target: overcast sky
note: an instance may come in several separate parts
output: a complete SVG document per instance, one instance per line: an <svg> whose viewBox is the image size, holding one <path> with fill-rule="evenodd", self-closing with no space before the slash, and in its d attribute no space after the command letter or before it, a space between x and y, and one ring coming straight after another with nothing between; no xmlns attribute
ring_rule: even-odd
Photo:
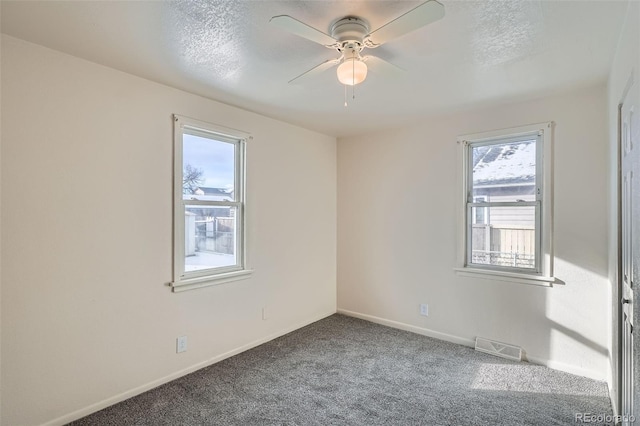
<svg viewBox="0 0 640 426"><path fill-rule="evenodd" d="M201 186L205 187L224 188L233 188L234 178L234 145L230 143L216 141L209 139L187 134L184 134L183 141L183 167L188 164L201 170L204 172Z"/></svg>

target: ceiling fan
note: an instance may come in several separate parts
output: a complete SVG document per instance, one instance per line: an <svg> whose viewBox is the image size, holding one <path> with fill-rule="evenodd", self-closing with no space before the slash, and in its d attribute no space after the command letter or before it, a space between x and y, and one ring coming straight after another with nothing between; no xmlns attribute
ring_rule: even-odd
<svg viewBox="0 0 640 426"><path fill-rule="evenodd" d="M328 34L287 15L274 16L270 19L270 23L284 30L322 45L328 48L337 50L341 54L338 58L328 60L318 65L290 80L289 83L297 82L320 73L338 64L337 72L338 80L345 85L354 86L364 81L367 75L367 64L383 74L392 75L404 70L376 56L370 55L362 55L364 48L375 48L444 17L444 6L436 0L429 0L371 32L368 24L364 19L353 16L348 16L339 20L332 25Z"/></svg>

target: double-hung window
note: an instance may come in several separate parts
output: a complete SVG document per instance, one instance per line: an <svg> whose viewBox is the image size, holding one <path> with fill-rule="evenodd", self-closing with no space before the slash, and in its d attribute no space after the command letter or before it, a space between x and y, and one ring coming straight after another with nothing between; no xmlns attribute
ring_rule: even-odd
<svg viewBox="0 0 640 426"><path fill-rule="evenodd" d="M245 133L176 115L174 121L174 227L173 243L174 247L173 281L172 286L174 291L196 288L246 277L249 272L246 262L245 233L245 145L249 135Z"/></svg>
<svg viewBox="0 0 640 426"><path fill-rule="evenodd" d="M552 122L537 125L460 137L462 164L462 196L463 200L459 254L458 272L491 278L549 285L552 281L551 222L551 140Z"/></svg>

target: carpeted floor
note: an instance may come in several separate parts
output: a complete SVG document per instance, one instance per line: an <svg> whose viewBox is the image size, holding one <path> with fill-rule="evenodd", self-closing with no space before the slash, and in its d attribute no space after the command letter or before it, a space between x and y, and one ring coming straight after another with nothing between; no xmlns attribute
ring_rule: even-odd
<svg viewBox="0 0 640 426"><path fill-rule="evenodd" d="M72 423L76 425L316 425L461 425L575 425L575 413L612 414L606 384L523 362L519 363L476 352L470 348L340 315L334 315L294 332Z"/></svg>

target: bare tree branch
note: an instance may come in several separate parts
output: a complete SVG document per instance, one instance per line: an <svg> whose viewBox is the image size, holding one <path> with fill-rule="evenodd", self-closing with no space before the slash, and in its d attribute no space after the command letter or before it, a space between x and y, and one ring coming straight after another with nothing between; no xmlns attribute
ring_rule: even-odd
<svg viewBox="0 0 640 426"><path fill-rule="evenodd" d="M183 171L183 194L194 194L198 188L203 182L203 170L196 168L189 164L186 164Z"/></svg>

